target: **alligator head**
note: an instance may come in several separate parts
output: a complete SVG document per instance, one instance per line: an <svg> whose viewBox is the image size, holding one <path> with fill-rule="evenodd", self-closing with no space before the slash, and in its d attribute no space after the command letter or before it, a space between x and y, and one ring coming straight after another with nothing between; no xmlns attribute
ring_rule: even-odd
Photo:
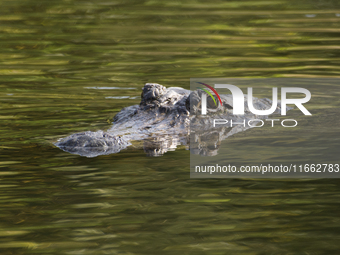
<svg viewBox="0 0 340 255"><path fill-rule="evenodd" d="M113 125L108 131L86 132L73 134L65 138L60 139L55 145L64 151L88 157L94 157L101 155L116 153L130 146L141 146L140 140L145 152L150 156L158 156L163 154L169 150L173 150L181 144L189 148L189 137L192 136L190 149L194 154L212 155L216 154L221 141L234 134L250 128L251 127L241 125L230 128L227 127L211 128L212 118L219 119L231 119L234 121L240 121L240 117L233 115L230 110L233 104L231 95L221 95L222 103L217 106L213 103L212 99L207 99L207 110L209 114L205 116L200 115L200 104L201 90L191 91L176 87L167 88L161 85L154 83L147 83L142 90L141 101L139 105L135 105L124 108L113 118ZM271 101L268 99L254 99L254 106L258 109L267 109L271 107ZM246 107L243 119L254 119L255 117ZM277 106L277 111L281 109Z"/></svg>

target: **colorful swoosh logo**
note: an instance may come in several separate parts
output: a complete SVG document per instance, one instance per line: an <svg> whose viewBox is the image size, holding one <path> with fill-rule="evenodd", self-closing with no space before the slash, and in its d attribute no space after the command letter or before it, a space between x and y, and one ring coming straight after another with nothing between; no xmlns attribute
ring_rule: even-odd
<svg viewBox="0 0 340 255"><path fill-rule="evenodd" d="M218 98L221 105L223 105L222 102L222 101L219 95L215 89L211 86L207 84L200 82L196 82L203 85L210 89L210 90L214 92L214 93L217 97ZM211 93L211 92L204 88L198 88L206 92L213 100L216 106L217 106L217 103L215 99Z"/></svg>

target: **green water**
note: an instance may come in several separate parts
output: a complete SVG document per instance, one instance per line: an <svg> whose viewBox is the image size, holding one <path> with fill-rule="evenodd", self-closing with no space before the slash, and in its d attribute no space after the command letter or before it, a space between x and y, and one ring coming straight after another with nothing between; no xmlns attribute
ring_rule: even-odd
<svg viewBox="0 0 340 255"><path fill-rule="evenodd" d="M276 254L338 254L340 247L340 184L337 179L253 180L245 179L201 180L189 179L189 152L183 147L157 158L147 157L142 149L134 148L116 154L91 158L86 158L64 152L53 146L52 142L75 132L110 128L113 116L124 107L138 103L142 86L146 82L156 82L164 85L188 88L190 77L292 77L309 78L340 77L339 62L340 5L338 1L173 1L61 1L14 0L0 1L0 254ZM327 155L335 156L338 142L339 89L334 89L314 88L317 95L312 108L316 117L312 121L325 135L324 146L311 151L310 137L299 131L294 143L278 139L279 150L288 153L286 160L301 148L307 160ZM253 152L269 151L263 144L259 145L261 132L252 130L248 137L237 136L230 144L236 144L245 139L250 150L248 160L259 160L263 157L270 158L271 154L259 153L259 159ZM231 160L238 156L229 150ZM324 122L329 129L322 129Z"/></svg>

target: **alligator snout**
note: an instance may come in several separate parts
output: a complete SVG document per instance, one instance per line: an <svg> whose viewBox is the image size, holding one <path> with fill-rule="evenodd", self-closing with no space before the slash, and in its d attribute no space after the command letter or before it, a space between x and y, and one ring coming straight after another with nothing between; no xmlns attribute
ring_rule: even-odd
<svg viewBox="0 0 340 255"><path fill-rule="evenodd" d="M111 135L106 132L100 131L95 132L87 131L88 132L77 133L69 136L58 141L55 145L65 151L70 152L75 152L80 155L90 157L94 157L100 155L106 154L117 153L121 150L127 147L130 143L120 136L115 136Z"/></svg>

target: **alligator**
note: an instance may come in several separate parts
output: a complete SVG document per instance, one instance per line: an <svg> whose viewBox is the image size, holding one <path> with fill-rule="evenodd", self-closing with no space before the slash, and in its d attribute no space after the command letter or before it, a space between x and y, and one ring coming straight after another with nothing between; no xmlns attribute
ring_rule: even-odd
<svg viewBox="0 0 340 255"><path fill-rule="evenodd" d="M241 120L240 116L233 115L231 111L233 104L231 95L220 95L222 102L222 106L220 103L216 106L211 98L207 98L207 115L200 115L200 106L201 90L190 91L179 87L174 87L166 88L165 86L155 83L146 83L142 90L141 101L139 105L135 105L124 108L114 116L112 127L106 131L98 131L94 132L90 131L73 134L65 138L60 139L54 144L59 148L70 153L88 157L93 157L117 153L130 146L139 147L142 145L148 156L159 156L170 150L174 150L179 145L183 145L193 153L209 156L216 155L221 142L228 137L251 128L250 126L237 125L233 127L223 126L212 128L212 119L228 119L236 122ZM268 109L272 106L272 101L266 98L262 99L253 98L253 104L256 109ZM251 119L267 118L269 116L256 116L250 112L245 101L245 115L241 117L247 121ZM276 113L280 112L280 102L278 102Z"/></svg>

